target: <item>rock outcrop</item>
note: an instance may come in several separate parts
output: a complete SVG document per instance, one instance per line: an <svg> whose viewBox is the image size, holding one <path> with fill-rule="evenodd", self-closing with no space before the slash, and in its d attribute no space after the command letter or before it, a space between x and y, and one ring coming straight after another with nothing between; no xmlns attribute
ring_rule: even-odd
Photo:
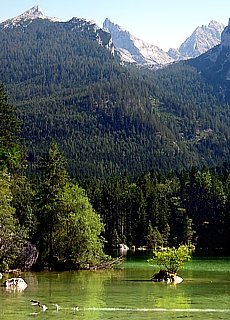
<svg viewBox="0 0 230 320"><path fill-rule="evenodd" d="M168 64L173 62L173 60L168 54L158 47L154 45L147 43L131 34L120 26L111 22L107 17L103 24L103 29L108 32L112 35L112 39L117 51L120 53L121 59L125 62L131 63L143 66L154 67L160 67L163 65Z"/></svg>
<svg viewBox="0 0 230 320"><path fill-rule="evenodd" d="M226 26L222 23L212 20L207 26L203 25L196 28L192 34L184 41L178 49L171 49L167 53L176 60L183 60L197 57L211 49L217 45L221 43L221 35L225 27Z"/></svg>
<svg viewBox="0 0 230 320"><path fill-rule="evenodd" d="M229 21L228 25L224 30L221 36L221 48L230 48L230 18Z"/></svg>

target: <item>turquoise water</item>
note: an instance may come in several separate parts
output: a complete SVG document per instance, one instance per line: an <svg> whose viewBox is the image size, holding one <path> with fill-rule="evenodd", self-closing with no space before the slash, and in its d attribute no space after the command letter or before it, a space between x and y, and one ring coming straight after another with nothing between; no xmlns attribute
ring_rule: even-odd
<svg viewBox="0 0 230 320"><path fill-rule="evenodd" d="M173 285L162 283L154 283L150 281L154 272L158 271L157 266L150 266L146 261L146 257L137 257L129 257L119 268L112 270L65 272L46 272L21 274L29 286L22 292L8 292L4 287L0 288L0 319L30 319L34 317L41 319L77 319L82 320L91 319L230 319L230 258L207 259L194 259L186 263L185 268L178 273L184 278L183 284ZM38 306L31 306L30 299L38 300L49 308L44 312Z"/></svg>

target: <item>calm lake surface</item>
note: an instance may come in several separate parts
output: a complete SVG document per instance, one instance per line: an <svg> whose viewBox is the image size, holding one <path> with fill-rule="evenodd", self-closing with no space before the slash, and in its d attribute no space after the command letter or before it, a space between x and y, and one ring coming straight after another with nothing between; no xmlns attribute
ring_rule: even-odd
<svg viewBox="0 0 230 320"><path fill-rule="evenodd" d="M117 268L112 270L92 271L28 273L22 274L28 285L24 292L8 292L4 287L0 287L0 319L24 319L22 320L34 318L41 319L77 319L81 320L108 319L194 319L230 319L230 258L194 258L185 264L185 268L178 273L184 278L184 282L175 286L164 283L154 283L150 281L153 274L159 270L157 266L150 266L146 261L148 257L143 255L141 256L128 256L125 262ZM38 300L49 308L44 312L37 306L31 306L30 299ZM59 307L57 310L56 303Z"/></svg>

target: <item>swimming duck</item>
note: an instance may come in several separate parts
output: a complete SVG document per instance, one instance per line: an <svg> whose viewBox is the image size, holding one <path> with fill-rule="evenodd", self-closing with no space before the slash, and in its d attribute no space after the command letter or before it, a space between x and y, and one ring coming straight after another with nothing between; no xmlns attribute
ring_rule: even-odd
<svg viewBox="0 0 230 320"><path fill-rule="evenodd" d="M33 300L29 300L31 301L31 305L33 306L37 306L42 308L43 311L46 311L48 308L47 309L46 305L41 304L39 301Z"/></svg>

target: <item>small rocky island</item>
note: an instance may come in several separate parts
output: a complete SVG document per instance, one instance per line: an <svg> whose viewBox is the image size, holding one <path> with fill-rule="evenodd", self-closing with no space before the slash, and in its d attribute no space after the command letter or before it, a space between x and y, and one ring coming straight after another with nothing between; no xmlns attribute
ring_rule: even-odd
<svg viewBox="0 0 230 320"><path fill-rule="evenodd" d="M155 265L156 263L161 268L159 272L153 275L151 280L154 282L164 282L178 284L183 282L183 278L179 277L177 274L180 268L184 268L183 267L184 262L190 260L194 247L191 243L187 245L180 245L179 247L167 248L154 251L154 255L152 259L148 259L148 262Z"/></svg>
<svg viewBox="0 0 230 320"><path fill-rule="evenodd" d="M153 276L151 280L151 281L156 282L164 282L177 284L182 282L183 280L184 279L175 274L169 273L170 272L163 270L161 270Z"/></svg>

